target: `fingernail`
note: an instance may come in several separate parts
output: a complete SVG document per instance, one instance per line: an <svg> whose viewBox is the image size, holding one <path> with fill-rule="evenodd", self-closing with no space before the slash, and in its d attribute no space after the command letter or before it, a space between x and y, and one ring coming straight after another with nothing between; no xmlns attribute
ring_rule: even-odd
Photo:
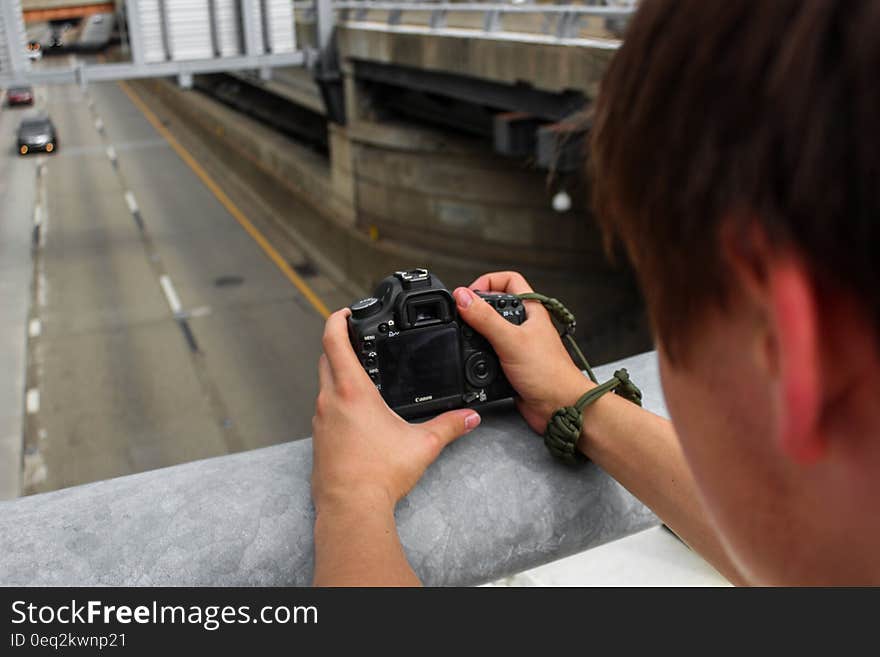
<svg viewBox="0 0 880 657"><path fill-rule="evenodd" d="M481 420L480 415L474 412L467 416L464 421L464 426L466 431L470 431L475 428L480 424Z"/></svg>
<svg viewBox="0 0 880 657"><path fill-rule="evenodd" d="M458 306L463 309L467 309L471 304L473 299L472 294L467 288L458 288L454 293L455 298Z"/></svg>

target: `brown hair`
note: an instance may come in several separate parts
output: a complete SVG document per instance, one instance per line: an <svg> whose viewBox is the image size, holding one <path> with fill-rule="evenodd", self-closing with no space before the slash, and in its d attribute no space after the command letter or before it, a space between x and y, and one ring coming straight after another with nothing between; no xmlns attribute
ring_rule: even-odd
<svg viewBox="0 0 880 657"><path fill-rule="evenodd" d="M880 271L877 266L880 219L880 2L869 0L723 0L642 0L622 45L609 66L595 107L590 160L597 213L609 237L621 237L641 280L654 327L666 347L674 353L688 328L708 307L723 307L731 290L718 239L722 223L750 221L762 226L773 246L794 247L809 261L818 279L853 291L880 326Z"/></svg>

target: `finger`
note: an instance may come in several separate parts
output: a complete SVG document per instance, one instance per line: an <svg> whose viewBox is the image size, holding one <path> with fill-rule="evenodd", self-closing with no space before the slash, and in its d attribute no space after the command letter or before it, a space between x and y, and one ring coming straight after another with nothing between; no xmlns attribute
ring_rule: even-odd
<svg viewBox="0 0 880 657"><path fill-rule="evenodd" d="M478 413L471 409L460 409L444 413L420 425L420 426L436 436L443 448L458 438L476 428L480 423L481 419Z"/></svg>
<svg viewBox="0 0 880 657"><path fill-rule="evenodd" d="M322 342L323 348L328 360L334 380L338 380L351 375L352 371L364 371L350 343L347 322L347 318L350 313L348 307L330 314L326 322Z"/></svg>
<svg viewBox="0 0 880 657"><path fill-rule="evenodd" d="M473 290L499 292L514 294L519 294L533 292L532 288L526 280L519 272L511 271L504 271L500 272L494 272L485 274L477 278L469 287Z"/></svg>
<svg viewBox="0 0 880 657"><path fill-rule="evenodd" d="M326 355L322 354L319 359L318 364L319 386L322 390L333 386L333 381L331 369Z"/></svg>
<svg viewBox="0 0 880 657"><path fill-rule="evenodd" d="M534 291L530 284L519 272L511 271L503 271L484 274L471 284L470 290L501 292L512 294L519 294L530 293ZM527 312L527 320L539 317L542 321L549 320L549 314L542 304L536 301L524 301Z"/></svg>
<svg viewBox="0 0 880 657"><path fill-rule="evenodd" d="M501 350L512 340L517 339L517 326L507 321L490 305L478 295L468 288L461 287L453 291L459 313L470 326L487 339L497 351Z"/></svg>

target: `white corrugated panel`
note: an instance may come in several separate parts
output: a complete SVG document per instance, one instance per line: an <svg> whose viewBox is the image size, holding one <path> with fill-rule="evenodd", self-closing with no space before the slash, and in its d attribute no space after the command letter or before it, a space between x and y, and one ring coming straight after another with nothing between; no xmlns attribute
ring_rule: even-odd
<svg viewBox="0 0 880 657"><path fill-rule="evenodd" d="M26 34L19 0L0 0L0 2L9 3L10 7L6 8L6 15L14 17L14 23L10 26L5 25L4 11L0 11L0 73L5 74L11 73L13 66L11 49L15 49L20 62L24 56L26 43ZM7 27L11 37L10 42L6 42ZM26 70L29 65L27 59L22 62Z"/></svg>
<svg viewBox="0 0 880 657"><path fill-rule="evenodd" d="M265 0L266 17L265 18L269 44L268 50L273 53L289 53L295 51L295 38L293 3L289 0Z"/></svg>
<svg viewBox="0 0 880 657"><path fill-rule="evenodd" d="M235 56L241 54L242 50L238 0L213 0L217 40L216 47L221 56Z"/></svg>
<svg viewBox="0 0 880 657"><path fill-rule="evenodd" d="M254 30L254 37L256 45L256 49L257 53L265 53L265 47L262 28L262 0L242 0L242 3L247 3L252 6L253 10L257 29Z"/></svg>
<svg viewBox="0 0 880 657"><path fill-rule="evenodd" d="M164 62L166 58L163 36L162 17L160 6L160 0L141 0L137 3L143 49L143 57L145 62Z"/></svg>
<svg viewBox="0 0 880 657"><path fill-rule="evenodd" d="M4 74L8 72L11 67L11 62L10 64L8 45L6 41L5 19L2 12L0 12L0 74Z"/></svg>
<svg viewBox="0 0 880 657"><path fill-rule="evenodd" d="M176 61L184 60L213 58L213 53L209 8L209 0L165 0L166 23L169 32L168 39L172 59Z"/></svg>

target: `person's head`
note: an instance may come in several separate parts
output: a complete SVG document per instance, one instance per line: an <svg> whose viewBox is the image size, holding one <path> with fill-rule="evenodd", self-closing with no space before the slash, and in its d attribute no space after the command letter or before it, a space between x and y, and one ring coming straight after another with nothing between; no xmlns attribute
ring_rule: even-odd
<svg viewBox="0 0 880 657"><path fill-rule="evenodd" d="M622 240L641 282L657 341L666 400L706 506L743 574L754 582L878 582L880 571L880 272L877 255L880 239L880 4L872 0L724 0L642 0L603 82L594 112L590 157L598 215L609 235Z"/></svg>

